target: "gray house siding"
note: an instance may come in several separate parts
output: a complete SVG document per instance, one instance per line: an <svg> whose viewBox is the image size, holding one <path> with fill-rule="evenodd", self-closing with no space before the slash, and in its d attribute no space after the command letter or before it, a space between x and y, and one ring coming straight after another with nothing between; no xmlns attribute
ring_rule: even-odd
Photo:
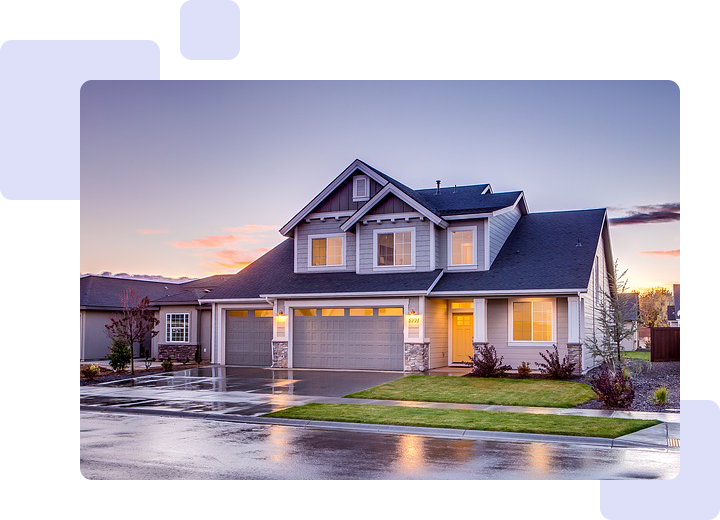
<svg viewBox="0 0 720 520"><path fill-rule="evenodd" d="M212 313L210 309L204 309L200 311L200 328L199 332L200 340L200 347L201 359L204 361L211 361L212 329Z"/></svg>
<svg viewBox="0 0 720 520"><path fill-rule="evenodd" d="M384 215L391 214L416 212L416 210L393 194L387 194L370 212L371 215Z"/></svg>
<svg viewBox="0 0 720 520"><path fill-rule="evenodd" d="M106 332L105 325L118 316L118 311L113 311L91 310L81 310L81 346L80 361L89 361L107 359L112 342ZM151 341L149 337L143 344L144 348L151 348ZM139 356L140 345L134 345L134 355Z"/></svg>
<svg viewBox="0 0 720 520"><path fill-rule="evenodd" d="M491 266L508 237L514 228L521 215L521 210L517 206L511 211L494 217L490 217L489 228L489 243L490 241L489 261Z"/></svg>
<svg viewBox="0 0 720 520"><path fill-rule="evenodd" d="M588 292L581 297L584 317L582 324L584 330L581 330L581 339L585 339L599 333L599 308L602 304L599 297L608 289L608 271L605 256L604 240L600 240L595 255L596 260L592 269L588 286ZM584 371L598 364L599 360L596 360L591 354L588 348L583 341L582 354Z"/></svg>
<svg viewBox="0 0 720 520"><path fill-rule="evenodd" d="M353 175L345 181L313 210L315 212L320 212L353 211L359 209L367 201L353 202ZM370 197L374 196L382 187L375 180L370 179Z"/></svg>
<svg viewBox="0 0 720 520"><path fill-rule="evenodd" d="M360 243L359 252L360 256L359 269L359 274L373 273L374 255L373 257L374 230L390 231L394 229L405 228L415 228L415 268L396 268L397 272L418 271L431 271L430 258L431 241L430 238L432 223L428 221L413 220L409 222L403 221L397 221L393 223L389 221L383 221L382 223L370 222L366 225L362 224L358 227L358 231ZM389 267L388 272L394 269Z"/></svg>
<svg viewBox="0 0 720 520"><path fill-rule="evenodd" d="M448 302L444 300L427 299L425 310L425 335L430 342L429 349L429 357L430 369L448 365L448 319L447 310Z"/></svg>
<svg viewBox="0 0 720 520"><path fill-rule="evenodd" d="M344 233L340 230L340 226L344 221L344 219L338 220L331 219L324 222L316 220L306 223L299 224L295 230L296 252L297 257L296 268L296 273L315 272L322 272L325 268L308 268L308 237L312 235L318 235L336 233ZM345 235L345 264L344 268L338 267L330 267L326 268L329 271L355 271L356 267L356 257L355 234L348 231Z"/></svg>

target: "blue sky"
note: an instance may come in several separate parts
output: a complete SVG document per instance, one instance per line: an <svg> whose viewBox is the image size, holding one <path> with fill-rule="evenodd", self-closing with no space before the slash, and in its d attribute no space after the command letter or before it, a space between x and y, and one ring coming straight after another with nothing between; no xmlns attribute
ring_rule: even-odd
<svg viewBox="0 0 720 520"><path fill-rule="evenodd" d="M639 212L628 224L611 226L614 254L629 271L634 288L679 283L679 209L672 204L679 204L679 90L673 82L574 82L392 81L374 82L154 81L87 82L81 96L81 272L119 272L177 277L234 272L283 239L276 231L354 159L358 157L413 188L432 187L437 178L446 186L490 182L495 191L524 190L531 211L609 207L611 218Z"/></svg>

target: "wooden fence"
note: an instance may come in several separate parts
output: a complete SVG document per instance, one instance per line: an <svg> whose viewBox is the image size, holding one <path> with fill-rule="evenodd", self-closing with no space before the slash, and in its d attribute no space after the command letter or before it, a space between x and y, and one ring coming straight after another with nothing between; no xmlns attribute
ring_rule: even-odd
<svg viewBox="0 0 720 520"><path fill-rule="evenodd" d="M651 328L651 362L680 361L680 327L659 327L657 328Z"/></svg>

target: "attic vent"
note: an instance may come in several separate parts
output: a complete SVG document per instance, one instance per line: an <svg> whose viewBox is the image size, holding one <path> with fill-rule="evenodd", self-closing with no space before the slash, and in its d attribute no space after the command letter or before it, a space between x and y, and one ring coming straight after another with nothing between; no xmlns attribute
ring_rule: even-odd
<svg viewBox="0 0 720 520"><path fill-rule="evenodd" d="M440 192L441 180L436 180L436 194L440 194Z"/></svg>
<svg viewBox="0 0 720 520"><path fill-rule="evenodd" d="M580 239L577 239L577 241L575 247L582 247L582 243L581 243Z"/></svg>

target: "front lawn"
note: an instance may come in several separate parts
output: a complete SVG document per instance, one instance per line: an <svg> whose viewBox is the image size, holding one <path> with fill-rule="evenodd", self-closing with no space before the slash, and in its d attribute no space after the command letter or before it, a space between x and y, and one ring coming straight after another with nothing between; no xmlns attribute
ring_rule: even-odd
<svg viewBox="0 0 720 520"><path fill-rule="evenodd" d="M646 361L651 361L650 352L627 351L622 353L622 357L629 359L634 359Z"/></svg>
<svg viewBox="0 0 720 520"><path fill-rule="evenodd" d="M522 406L554 407L567 408L574 407L596 398L595 394L589 385L577 383L551 380L531 380L492 378L479 378L444 376L409 376L365 390L344 397L357 398L441 402Z"/></svg>
<svg viewBox="0 0 720 520"><path fill-rule="evenodd" d="M312 403L267 414L263 417L344 422L479 430L525 433L582 436L589 437L616 438L658 424L660 421L618 419L575 416L546 415L503 412L490 412L467 410L423 408L395 406L379 406Z"/></svg>

